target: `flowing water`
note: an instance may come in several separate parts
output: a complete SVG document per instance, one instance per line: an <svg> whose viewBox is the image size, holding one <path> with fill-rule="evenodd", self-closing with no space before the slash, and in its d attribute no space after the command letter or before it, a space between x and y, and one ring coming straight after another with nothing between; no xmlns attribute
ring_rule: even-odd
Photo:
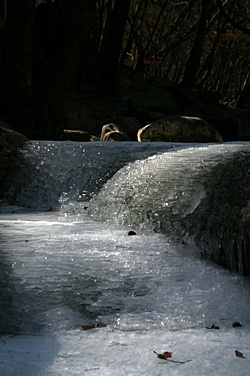
<svg viewBox="0 0 250 376"><path fill-rule="evenodd" d="M230 181L230 190L225 183L228 160L233 166L234 158L245 161L249 152L249 144L194 145L157 143L99 143L43 142L31 142L20 153L20 167L4 184L0 218L0 302L0 373L7 376L46 375L167 375L250 375L250 280L231 270L225 269L203 256L209 255L207 238L212 230L200 231L203 216L212 216L211 205L218 219L217 204L210 197L222 200L222 213L228 203L216 191L210 177L215 175L216 185L223 189L223 197L227 197L227 190L234 192ZM177 363L158 359L154 352L173 351L171 360L187 362ZM235 212L242 206L241 196L248 194L243 186L238 204L230 202ZM82 326L96 324L98 328L83 330ZM235 350L241 351L246 358L236 357ZM134 237L127 234L131 228L137 233ZM234 322L239 322L243 327L233 327ZM210 329L214 323L219 329Z"/></svg>

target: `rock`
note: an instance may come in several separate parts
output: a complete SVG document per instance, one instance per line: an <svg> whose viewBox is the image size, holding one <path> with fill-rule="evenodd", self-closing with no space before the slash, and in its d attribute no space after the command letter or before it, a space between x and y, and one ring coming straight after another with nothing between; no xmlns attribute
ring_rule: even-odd
<svg viewBox="0 0 250 376"><path fill-rule="evenodd" d="M130 230L129 232L128 230L128 235L131 236L137 235L136 234L136 232L132 230Z"/></svg>
<svg viewBox="0 0 250 376"><path fill-rule="evenodd" d="M127 135L123 130L122 128L113 123L110 123L103 126L102 129L100 140L101 141L130 141L129 137Z"/></svg>
<svg viewBox="0 0 250 376"><path fill-rule="evenodd" d="M141 91L133 94L129 97L128 102L129 113L136 118L142 123L155 120L166 115L175 115L177 112L177 104L174 98L166 91L162 89L151 86L149 86Z"/></svg>
<svg viewBox="0 0 250 376"><path fill-rule="evenodd" d="M239 120L238 135L238 140L243 141L250 141L250 112L246 112L244 115L243 114Z"/></svg>
<svg viewBox="0 0 250 376"><path fill-rule="evenodd" d="M118 116L117 116L105 120L101 122L101 126L112 123L116 125L122 132L126 132L126 133L131 141L137 141L137 133L141 126L140 122L136 119L132 117Z"/></svg>
<svg viewBox="0 0 250 376"><path fill-rule="evenodd" d="M117 99L110 105L110 106L108 110L109 116L126 116L129 114L128 103L129 96L124 96Z"/></svg>
<svg viewBox="0 0 250 376"><path fill-rule="evenodd" d="M63 131L64 135L64 139L66 140L75 141L80 141L84 142L89 141L93 141L92 137L88 132L77 130L65 130Z"/></svg>
<svg viewBox="0 0 250 376"><path fill-rule="evenodd" d="M0 127L0 183L16 166L16 151L24 145L28 140L25 136L9 128L5 122L1 122Z"/></svg>
<svg viewBox="0 0 250 376"><path fill-rule="evenodd" d="M215 128L222 137L224 142L231 141L238 141L238 128L239 120L242 115L242 111L236 108L232 108L219 104L218 106L214 106L202 104L200 107L200 111L197 111L197 113L193 112L196 115L184 114L190 116L196 116L200 117L206 121L214 128Z"/></svg>
<svg viewBox="0 0 250 376"><path fill-rule="evenodd" d="M76 103L72 101L68 101L66 105L67 128L67 129L72 130L80 130L91 133L92 134L95 129L97 125L97 123L93 118L91 111L90 111L81 104L80 103Z"/></svg>
<svg viewBox="0 0 250 376"><path fill-rule="evenodd" d="M103 140L101 141L129 141L125 136L124 138L124 134L122 132L118 131L112 131L110 132L109 132L105 134Z"/></svg>
<svg viewBox="0 0 250 376"><path fill-rule="evenodd" d="M239 322L235 322L231 325L235 328L243 327L241 326L243 325Z"/></svg>
<svg viewBox="0 0 250 376"><path fill-rule="evenodd" d="M146 77L136 70L135 70L133 66L131 66L132 61L130 61L129 65L124 65L118 70L116 80L117 78L116 94L119 95L124 95L136 91L141 90L145 88L151 84L152 80L152 78L148 78Z"/></svg>
<svg viewBox="0 0 250 376"><path fill-rule="evenodd" d="M124 92L131 90L132 82L131 78L134 72L135 72L133 68L124 65L123 67L118 70L116 79L117 81L117 86L116 91L117 93Z"/></svg>
<svg viewBox="0 0 250 376"><path fill-rule="evenodd" d="M203 119L195 117L177 116L170 116L172 117L167 117L157 120L152 123L145 126L138 131L138 142L149 142L151 141L158 142L223 142L223 140L219 133L205 121Z"/></svg>

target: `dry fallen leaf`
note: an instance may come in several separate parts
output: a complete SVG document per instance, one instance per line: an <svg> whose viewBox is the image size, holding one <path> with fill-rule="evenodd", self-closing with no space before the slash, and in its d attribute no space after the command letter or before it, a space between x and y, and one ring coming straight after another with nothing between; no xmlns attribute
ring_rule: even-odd
<svg viewBox="0 0 250 376"><path fill-rule="evenodd" d="M207 329L211 329L218 330L221 328L218 326L213 324L211 327L207 327Z"/></svg>
<svg viewBox="0 0 250 376"><path fill-rule="evenodd" d="M242 325L238 322L235 322L231 325L235 328L236 327L242 327Z"/></svg>
<svg viewBox="0 0 250 376"><path fill-rule="evenodd" d="M245 358L246 357L242 354L244 353L239 352L241 351L235 350L235 354L236 356L241 358Z"/></svg>
<svg viewBox="0 0 250 376"><path fill-rule="evenodd" d="M156 355L157 353L158 358L166 360L171 357L172 357L172 352L169 352L167 351L163 353L160 353L160 354L154 351L153 351Z"/></svg>
<svg viewBox="0 0 250 376"><path fill-rule="evenodd" d="M87 330L99 328L99 324L97 323L90 325L84 325L80 327L84 330Z"/></svg>
<svg viewBox="0 0 250 376"><path fill-rule="evenodd" d="M172 357L172 352L168 352L168 351L162 353L158 353L154 351L153 351L157 356L158 358L169 361L170 362L182 364L186 363L191 361L192 360L181 361L169 359L170 358Z"/></svg>
<svg viewBox="0 0 250 376"><path fill-rule="evenodd" d="M131 229L128 233L128 235L132 236L137 234L136 233L136 232L132 230Z"/></svg>

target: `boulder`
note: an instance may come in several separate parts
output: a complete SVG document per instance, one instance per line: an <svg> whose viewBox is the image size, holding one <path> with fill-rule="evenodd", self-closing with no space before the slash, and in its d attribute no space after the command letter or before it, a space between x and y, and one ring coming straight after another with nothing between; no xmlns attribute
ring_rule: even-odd
<svg viewBox="0 0 250 376"><path fill-rule="evenodd" d="M16 166L16 151L24 145L28 140L25 136L9 128L5 122L1 122L0 125L0 183Z"/></svg>
<svg viewBox="0 0 250 376"><path fill-rule="evenodd" d="M244 114L244 116L243 114L239 120L238 135L238 140L243 141L250 141L250 112L249 111Z"/></svg>
<svg viewBox="0 0 250 376"><path fill-rule="evenodd" d="M128 116L129 112L128 106L128 102L129 96L127 95L125 96L123 96L117 99L113 102L111 104L108 109L108 116L112 116L110 117L117 116Z"/></svg>
<svg viewBox="0 0 250 376"><path fill-rule="evenodd" d="M120 116L116 116L105 120L100 123L101 126L112 123L116 125L122 132L126 132L126 134L132 142L133 141L137 141L137 134L138 130L142 127L139 121L133 117Z"/></svg>
<svg viewBox="0 0 250 376"><path fill-rule="evenodd" d="M203 119L195 117L177 116L170 116L157 120L152 123L147 125L139 130L137 136L139 142L199 142L201 143L206 142L223 142L223 140L219 133L205 121Z"/></svg>
<svg viewBox="0 0 250 376"><path fill-rule="evenodd" d="M87 132L91 134L95 133L96 128L98 123L97 122L93 117L91 111L83 105L83 104L71 101L66 102L66 121L67 129L70 130L79 130Z"/></svg>
<svg viewBox="0 0 250 376"><path fill-rule="evenodd" d="M166 91L162 89L151 86L149 86L141 91L133 94L129 97L128 101L128 105L129 113L133 116L137 118L140 122L145 124L149 121L152 121L164 116L165 115L175 115L177 112L177 104L174 98Z"/></svg>
<svg viewBox="0 0 250 376"><path fill-rule="evenodd" d="M110 123L103 126L102 129L100 140L101 141L130 141L129 137L127 135L123 130L122 128L113 123Z"/></svg>

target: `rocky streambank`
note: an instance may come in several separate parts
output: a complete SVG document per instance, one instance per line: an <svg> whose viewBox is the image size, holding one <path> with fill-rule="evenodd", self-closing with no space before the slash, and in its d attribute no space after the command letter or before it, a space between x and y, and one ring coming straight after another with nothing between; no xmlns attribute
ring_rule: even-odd
<svg viewBox="0 0 250 376"><path fill-rule="evenodd" d="M246 110L241 110L223 105L219 102L215 93L203 93L194 90L188 93L179 87L168 85L164 80L144 81L142 79L138 82L129 85L123 80L115 95L98 92L95 87L88 87L80 93L69 91L66 102L66 125L60 140L66 140L83 142L106 141L116 142L123 141L146 142L195 142L199 143L250 140L250 112ZM27 137L10 128L6 121L0 121L0 146L1 150L0 173L0 182L4 179L9 172L16 167L16 150L28 141Z"/></svg>
<svg viewBox="0 0 250 376"><path fill-rule="evenodd" d="M28 140L28 138L21 134L13 130L8 127L7 123L1 121L0 124L0 184L4 180L9 173L16 168L18 156L17 155L17 150L23 146Z"/></svg>
<svg viewBox="0 0 250 376"><path fill-rule="evenodd" d="M92 90L81 94L73 92L69 93L66 108L67 123L64 132L64 139L78 141L136 141L197 142L214 142L250 140L250 111L231 107L221 104L215 93L202 93L194 90L189 93L178 86L169 86L160 80L145 85L141 85L129 91L123 90L117 95L109 96Z"/></svg>

